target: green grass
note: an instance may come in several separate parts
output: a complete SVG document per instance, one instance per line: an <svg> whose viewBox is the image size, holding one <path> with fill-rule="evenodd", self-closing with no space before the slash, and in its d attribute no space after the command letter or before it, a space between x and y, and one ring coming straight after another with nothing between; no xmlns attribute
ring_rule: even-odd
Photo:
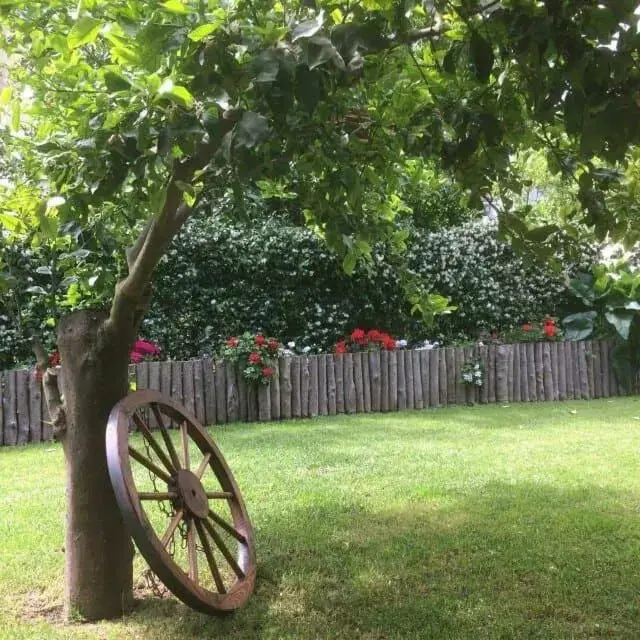
<svg viewBox="0 0 640 640"><path fill-rule="evenodd" d="M60 446L45 445L0 450L0 638L261 638L438 638L640 638L640 398L575 403L481 407L268 424L236 425L212 430L241 486L256 530L259 570L257 591L246 608L222 620L197 614L175 600L145 599L132 615L118 622L68 626L55 617L62 592L63 461Z"/></svg>

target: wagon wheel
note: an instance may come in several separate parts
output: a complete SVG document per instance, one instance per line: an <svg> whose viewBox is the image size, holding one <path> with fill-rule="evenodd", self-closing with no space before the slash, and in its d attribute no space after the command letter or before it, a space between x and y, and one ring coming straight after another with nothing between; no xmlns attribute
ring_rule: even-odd
<svg viewBox="0 0 640 640"><path fill-rule="evenodd" d="M175 401L151 390L143 390L131 394L115 405L109 417L106 435L108 469L118 504L135 543L151 569L171 592L191 608L211 614L231 611L245 604L255 587L255 556L252 527L238 487L219 449L196 419ZM169 427L172 423L179 428L179 444L174 443ZM129 434L134 425L140 435Z"/></svg>

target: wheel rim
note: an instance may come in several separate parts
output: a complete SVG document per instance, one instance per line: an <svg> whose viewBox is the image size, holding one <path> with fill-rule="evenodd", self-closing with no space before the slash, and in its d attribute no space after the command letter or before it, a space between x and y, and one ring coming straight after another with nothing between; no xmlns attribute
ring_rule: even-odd
<svg viewBox="0 0 640 640"><path fill-rule="evenodd" d="M205 613L229 612L243 605L252 594L255 584L255 556L252 527L238 487L228 466L216 445L197 420L175 401L150 389L130 394L114 407L109 417L106 435L107 462L112 485L125 522L139 550L151 569L171 592L186 604ZM136 427L139 435L130 434L132 425ZM178 443L171 436L179 430ZM179 538L181 550L175 546ZM178 429L169 429L172 422Z"/></svg>

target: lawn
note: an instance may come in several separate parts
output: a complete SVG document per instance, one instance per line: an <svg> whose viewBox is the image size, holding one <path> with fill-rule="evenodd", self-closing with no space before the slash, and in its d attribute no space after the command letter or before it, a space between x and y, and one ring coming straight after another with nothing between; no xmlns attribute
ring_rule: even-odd
<svg viewBox="0 0 640 640"><path fill-rule="evenodd" d="M259 571L257 591L246 608L222 620L197 614L173 599L143 599L133 614L119 622L66 626L57 618L62 591L63 459L59 445L43 445L0 450L0 638L163 638L371 638L639 638L640 632L640 398L607 401L459 408L387 415L366 415L283 423L235 425L212 429L243 491L256 530Z"/></svg>

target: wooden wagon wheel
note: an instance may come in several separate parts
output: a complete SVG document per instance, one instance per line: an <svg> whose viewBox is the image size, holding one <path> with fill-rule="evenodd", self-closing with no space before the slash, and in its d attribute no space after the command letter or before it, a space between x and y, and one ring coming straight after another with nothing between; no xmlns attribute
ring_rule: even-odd
<svg viewBox="0 0 640 640"><path fill-rule="evenodd" d="M218 448L198 421L175 401L150 389L131 393L114 407L109 417L106 435L108 469L115 494L126 524L139 550L151 569L171 592L192 608L208 614L229 612L243 605L252 594L255 584L255 556L252 527L236 482ZM171 423L179 427L179 445L174 443L169 427ZM177 543L179 538L183 546L182 558ZM145 477L151 480L151 487L145 487ZM130 433L134 425L140 435Z"/></svg>

